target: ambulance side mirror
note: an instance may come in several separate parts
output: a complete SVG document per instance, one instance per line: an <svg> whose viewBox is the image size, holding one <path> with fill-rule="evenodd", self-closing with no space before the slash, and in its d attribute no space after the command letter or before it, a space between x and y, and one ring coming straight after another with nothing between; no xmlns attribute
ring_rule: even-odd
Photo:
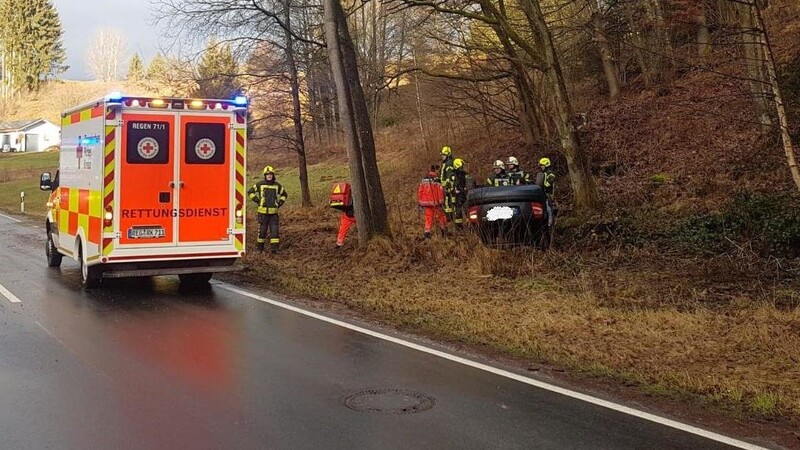
<svg viewBox="0 0 800 450"><path fill-rule="evenodd" d="M52 185L52 180L51 173L49 172L45 172L41 174L40 179L40 189L44 191L47 191L52 190L53 186Z"/></svg>

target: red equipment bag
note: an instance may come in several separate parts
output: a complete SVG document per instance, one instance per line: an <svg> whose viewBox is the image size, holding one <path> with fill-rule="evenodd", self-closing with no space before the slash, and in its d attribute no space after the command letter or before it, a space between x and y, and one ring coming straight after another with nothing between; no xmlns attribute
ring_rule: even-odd
<svg viewBox="0 0 800 450"><path fill-rule="evenodd" d="M351 204L351 184L344 182L337 182L332 185L329 201L329 206L335 209L344 210L348 208Z"/></svg>
<svg viewBox="0 0 800 450"><path fill-rule="evenodd" d="M444 189L440 183L429 179L423 179L418 188L418 202L421 207L434 207L443 205L444 201Z"/></svg>

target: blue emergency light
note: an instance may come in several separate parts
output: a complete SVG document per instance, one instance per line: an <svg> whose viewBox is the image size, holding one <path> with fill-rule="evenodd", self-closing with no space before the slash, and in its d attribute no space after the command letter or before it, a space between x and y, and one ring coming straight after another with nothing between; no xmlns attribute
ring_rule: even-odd
<svg viewBox="0 0 800 450"><path fill-rule="evenodd" d="M234 104L238 106L246 106L248 101L246 96L236 96L234 99Z"/></svg>
<svg viewBox="0 0 800 450"><path fill-rule="evenodd" d="M108 93L107 97L107 101L114 102L118 102L122 101L123 97L123 96L121 92L113 92L109 94Z"/></svg>

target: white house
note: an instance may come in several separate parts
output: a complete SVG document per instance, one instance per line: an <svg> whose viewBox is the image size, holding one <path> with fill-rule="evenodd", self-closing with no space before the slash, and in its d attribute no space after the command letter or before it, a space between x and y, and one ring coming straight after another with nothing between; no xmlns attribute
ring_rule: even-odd
<svg viewBox="0 0 800 450"><path fill-rule="evenodd" d="M3 152L30 152L43 151L52 146L56 146L60 145L60 128L56 125L44 119L34 119L0 123L0 150Z"/></svg>

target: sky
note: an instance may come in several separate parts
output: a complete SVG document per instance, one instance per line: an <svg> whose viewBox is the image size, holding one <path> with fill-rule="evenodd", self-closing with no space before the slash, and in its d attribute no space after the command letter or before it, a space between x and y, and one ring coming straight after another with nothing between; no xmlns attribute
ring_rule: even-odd
<svg viewBox="0 0 800 450"><path fill-rule="evenodd" d="M147 62L162 49L170 47L171 40L163 37L164 25L154 26L151 6L149 0L52 0L61 18L64 34L63 40L67 55L67 64L71 68L62 76L67 79L82 80L92 79L86 67L86 50L95 34L104 27L114 29L124 36L128 44L126 61L137 51Z"/></svg>

